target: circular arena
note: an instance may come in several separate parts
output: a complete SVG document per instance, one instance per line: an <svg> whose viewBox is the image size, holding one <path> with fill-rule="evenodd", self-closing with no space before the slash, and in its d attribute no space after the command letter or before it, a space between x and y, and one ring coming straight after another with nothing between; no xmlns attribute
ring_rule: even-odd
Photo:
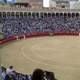
<svg viewBox="0 0 80 80"><path fill-rule="evenodd" d="M7 43L1 46L0 47L0 54L1 64L7 67L7 66L12 65L14 66L15 70L19 72L23 73L27 74L26 73L30 74L34 69L39 68L46 70L47 70L55 72L55 76L56 76L58 80L80 80L80 37L78 36L74 37L76 36L55 36L51 37L52 36L48 37L44 37L32 38L19 40Z"/></svg>
<svg viewBox="0 0 80 80"><path fill-rule="evenodd" d="M24 3L15 3L11 5L11 4L8 5L2 4L0 8L0 80L76 80L80 80L80 9L70 9L69 2L68 0L64 1L65 0L57 1L56 2L56 6L48 8L49 7L43 8L45 7L41 6L42 2L36 2L37 0L34 2L30 0L30 4L26 2ZM65 5L62 3L66 3ZM5 73L5 77L4 75ZM7 75L7 79L6 78Z"/></svg>

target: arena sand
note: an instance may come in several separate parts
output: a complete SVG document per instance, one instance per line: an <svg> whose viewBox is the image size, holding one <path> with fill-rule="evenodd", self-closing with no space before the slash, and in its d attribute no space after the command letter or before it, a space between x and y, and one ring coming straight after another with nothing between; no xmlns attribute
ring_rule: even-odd
<svg viewBox="0 0 80 80"><path fill-rule="evenodd" d="M5 66L6 67L11 66L9 65L13 65L16 71L26 74L26 73L28 74L32 73L33 70L37 68L40 68L46 70L53 71L55 74L57 79L60 80L80 80L80 37L70 36L65 36L59 37L61 36L54 37L54 36L52 37L48 37L32 38L24 40L25 39L21 40L20 40L8 43L2 46L0 46L0 58L1 64Z"/></svg>

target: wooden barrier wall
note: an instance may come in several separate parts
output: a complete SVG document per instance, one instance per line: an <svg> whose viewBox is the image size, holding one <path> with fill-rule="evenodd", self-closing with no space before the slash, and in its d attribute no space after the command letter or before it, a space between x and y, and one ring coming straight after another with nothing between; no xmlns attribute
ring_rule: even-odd
<svg viewBox="0 0 80 80"><path fill-rule="evenodd" d="M79 33L78 32L74 32L70 33L71 32L67 33L56 33L44 32L33 32L35 33L26 34L18 36L14 36L7 38L1 39L0 41L0 45L2 45L2 44L10 42L16 40L26 38L24 39L29 38L35 37L46 36L79 36Z"/></svg>

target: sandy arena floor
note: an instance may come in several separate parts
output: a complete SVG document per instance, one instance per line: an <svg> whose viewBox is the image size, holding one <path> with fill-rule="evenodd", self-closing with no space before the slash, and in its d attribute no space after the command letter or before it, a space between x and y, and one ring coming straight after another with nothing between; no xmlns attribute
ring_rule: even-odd
<svg viewBox="0 0 80 80"><path fill-rule="evenodd" d="M80 80L80 37L66 37L62 36L64 37L48 37L34 38L23 40L15 41L7 44L1 47L0 48L0 54L1 64L7 67L10 65L13 65L15 69L19 72L24 73L28 73L28 74L32 72L35 68L41 68L41 69L53 71L55 74L57 79L60 80Z"/></svg>

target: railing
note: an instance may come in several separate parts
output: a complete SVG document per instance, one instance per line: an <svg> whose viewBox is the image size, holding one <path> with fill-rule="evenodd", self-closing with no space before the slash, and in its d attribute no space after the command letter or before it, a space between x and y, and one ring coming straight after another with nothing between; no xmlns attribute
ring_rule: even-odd
<svg viewBox="0 0 80 80"><path fill-rule="evenodd" d="M26 34L18 36L14 36L7 38L1 39L0 41L0 45L2 45L2 44L10 42L15 40L22 39L31 38L35 37L39 37L42 36L40 37L45 36L79 36L79 33L78 32L74 32L62 33L56 33L44 32L34 32L36 33Z"/></svg>
<svg viewBox="0 0 80 80"><path fill-rule="evenodd" d="M54 9L49 8L37 7L30 7L32 8L26 7L28 8L24 7L13 7L7 6L3 7L4 6L0 7L0 12L48 12L46 13L51 12L53 12L57 13L55 12L64 13L76 13L76 12L80 13L80 9L60 9L52 8Z"/></svg>

